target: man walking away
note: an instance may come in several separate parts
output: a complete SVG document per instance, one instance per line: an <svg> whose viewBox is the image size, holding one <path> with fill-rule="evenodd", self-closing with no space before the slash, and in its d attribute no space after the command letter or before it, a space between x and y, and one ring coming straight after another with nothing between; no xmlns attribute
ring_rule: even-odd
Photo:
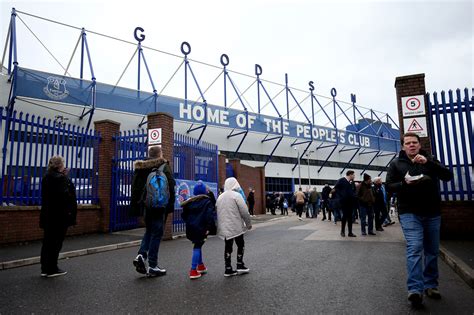
<svg viewBox="0 0 474 315"><path fill-rule="evenodd" d="M364 173L363 177L364 181L360 185L357 193L359 202L359 207L361 226L361 233L363 236L367 235L366 228L368 224L368 235L376 235L373 231L374 220L374 216L373 205L375 201L375 198L373 194L371 185L372 183L371 176L366 173ZM366 220L368 216L368 221Z"/></svg>
<svg viewBox="0 0 474 315"><path fill-rule="evenodd" d="M137 272L152 277L160 276L166 274L166 269L158 267L158 252L166 221L167 215L174 211L175 193L175 181L172 175L172 171L167 160L163 158L162 150L160 146L150 146L148 152L149 159L136 161L134 174L132 182L131 207L132 215L136 216L143 215L146 229L137 255L133 262ZM168 199L166 204L155 207L150 205L146 200L159 196L150 196L150 191L149 187L152 183L147 180L151 177L156 179L160 178L162 182L166 181L160 175L160 169L166 178L168 189ZM148 259L148 270L145 266ZM165 192L157 190L161 193Z"/></svg>
<svg viewBox="0 0 474 315"><path fill-rule="evenodd" d="M386 224L389 217L387 209L387 196L384 185L382 183L382 178L377 176L374 180L373 191L375 199L374 208L375 220L375 224L377 231L383 231L382 224L384 224L384 226L388 226L390 224Z"/></svg>
<svg viewBox="0 0 474 315"><path fill-rule="evenodd" d="M322 221L324 221L327 219L326 215L326 211L328 211L329 221L331 221L331 214L329 210L329 195L332 189L331 188L329 185L330 184L325 184L324 188L322 189L321 200L321 206L323 214L323 218Z"/></svg>
<svg viewBox="0 0 474 315"><path fill-rule="evenodd" d="M347 221L348 231L348 237L357 237L352 232L352 214L356 198L351 182L355 179L355 174L353 170L346 171L346 176L339 179L334 187L335 193L342 212L341 236L344 237L345 235L345 227Z"/></svg>
<svg viewBox="0 0 474 315"><path fill-rule="evenodd" d="M453 178L453 174L435 158L421 149L420 139L418 135L413 133L405 133L401 140L402 149L398 157L393 160L389 167L386 179L387 189L392 192L396 192L398 200L398 211L402 228L406 241L407 275L408 299L414 307L422 306L423 291L429 298L440 299L441 295L438 289L438 264L441 212L440 203L441 199L437 180L449 181Z"/></svg>
<svg viewBox="0 0 474 315"><path fill-rule="evenodd" d="M302 220L302 216L303 210L305 203L305 195L303 192L301 186L298 191L295 194L295 202L296 214L298 215L298 219L301 221Z"/></svg>
<svg viewBox="0 0 474 315"><path fill-rule="evenodd" d="M308 204L308 208L310 209L310 213L312 214L311 218L317 218L318 212L319 212L319 208L318 204L320 200L320 196L321 196L316 187L314 187L310 194Z"/></svg>
<svg viewBox="0 0 474 315"><path fill-rule="evenodd" d="M247 200L249 208L249 212L251 217L254 217L254 209L255 201L254 190L251 186L249 189L249 193L247 197Z"/></svg>

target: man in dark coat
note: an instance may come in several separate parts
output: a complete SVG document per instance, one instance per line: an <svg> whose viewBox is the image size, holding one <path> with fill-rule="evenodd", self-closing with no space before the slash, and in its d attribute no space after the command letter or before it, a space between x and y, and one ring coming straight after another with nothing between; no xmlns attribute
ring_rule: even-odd
<svg viewBox="0 0 474 315"><path fill-rule="evenodd" d="M48 170L42 181L41 186L42 202L40 216L40 226L44 231L43 245L41 251L41 276L46 277L64 276L67 272L58 268L57 264L58 258L68 227L76 224L77 204L75 188L68 176L68 169L65 168L64 159L60 156L53 156L49 161L48 166Z"/></svg>
<svg viewBox="0 0 474 315"><path fill-rule="evenodd" d="M438 289L438 264L441 212L440 203L441 199L438 186L439 180L448 181L453 178L453 174L431 155L421 149L420 139L418 135L413 133L406 133L401 140L402 148L398 157L390 164L386 179L386 185L389 192L397 193L399 218L406 241L408 299L415 308L422 305L423 291L428 297L436 299L442 298Z"/></svg>
<svg viewBox="0 0 474 315"><path fill-rule="evenodd" d="M352 182L354 181L355 175L354 170L350 170L346 172L346 176L339 179L334 187L334 190L336 195L335 200L336 198L342 212L341 236L345 237L345 227L347 221L348 231L348 237L357 237L352 232L352 227L353 209L355 204L356 196L353 187Z"/></svg>
<svg viewBox="0 0 474 315"><path fill-rule="evenodd" d="M332 189L329 185L330 184L325 184L324 188L322 189L321 200L321 206L323 214L323 217L322 221L325 221L326 219L326 209L328 213L329 218L328 216L329 221L331 221L331 214L329 206L329 195Z"/></svg>
<svg viewBox="0 0 474 315"><path fill-rule="evenodd" d="M254 212L255 200L254 192L253 188L250 187L249 189L249 193L247 197L247 200L249 208L249 212L252 217L254 216Z"/></svg>
<svg viewBox="0 0 474 315"><path fill-rule="evenodd" d="M150 277L160 276L166 274L166 269L158 267L158 252L166 221L167 215L174 211L175 193L175 181L172 175L172 171L167 160L163 158L162 150L160 146L151 146L148 151L149 159L135 162L135 169L132 182L131 203L131 211L135 216L144 215L145 226L146 228L137 257L134 259L133 263L138 273L146 274ZM145 187L148 176L152 171L157 169L165 163L163 171L167 178L169 190L169 201L166 207L160 208L145 208L143 199ZM148 270L145 264L148 259Z"/></svg>

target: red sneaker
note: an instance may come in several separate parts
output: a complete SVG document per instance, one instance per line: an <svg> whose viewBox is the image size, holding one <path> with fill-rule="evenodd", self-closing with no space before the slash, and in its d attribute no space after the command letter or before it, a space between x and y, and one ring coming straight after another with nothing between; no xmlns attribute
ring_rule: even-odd
<svg viewBox="0 0 474 315"><path fill-rule="evenodd" d="M189 275L190 279L196 279L201 277L201 275L197 270L191 269Z"/></svg>
<svg viewBox="0 0 474 315"><path fill-rule="evenodd" d="M197 272L201 273L199 274L203 274L207 273L207 269L205 265L203 264L201 264L197 266Z"/></svg>

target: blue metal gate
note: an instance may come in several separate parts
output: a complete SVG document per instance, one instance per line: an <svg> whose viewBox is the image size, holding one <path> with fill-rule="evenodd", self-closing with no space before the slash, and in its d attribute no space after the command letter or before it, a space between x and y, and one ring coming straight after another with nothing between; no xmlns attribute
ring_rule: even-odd
<svg viewBox="0 0 474 315"><path fill-rule="evenodd" d="M130 216L131 185L132 181L135 161L143 159L147 156L147 133L145 129L140 129L131 131L122 132L114 136L115 144L115 151L112 169L112 186L110 222L110 230L113 231L131 229L138 226L138 221L136 217ZM190 182L200 180L210 183L217 183L218 173L218 155L217 146L203 142L199 142L194 138L174 133L174 146L173 155L174 177L178 183L182 181ZM177 193L173 218L173 233L181 233L185 230L184 223L181 219L181 214L182 210L178 204L182 197L179 195L180 187L177 187L176 192ZM189 190L186 195L189 196Z"/></svg>
<svg viewBox="0 0 474 315"><path fill-rule="evenodd" d="M473 192L474 180L473 176L474 138L474 133L472 124L474 112L474 96L469 97L469 91L466 87L462 96L461 90L457 89L455 95L455 100L452 89L448 91L448 99L446 99L446 93L442 90L440 101L437 92L433 93L432 98L427 94L429 109L431 143L433 152L443 164L447 166L454 173L454 179L448 183L444 182L441 185L442 196L444 200L473 200Z"/></svg>

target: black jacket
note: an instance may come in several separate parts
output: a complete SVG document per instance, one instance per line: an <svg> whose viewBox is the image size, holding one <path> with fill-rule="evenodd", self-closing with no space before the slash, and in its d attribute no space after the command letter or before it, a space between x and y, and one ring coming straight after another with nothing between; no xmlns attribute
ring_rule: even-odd
<svg viewBox="0 0 474 315"><path fill-rule="evenodd" d="M45 228L66 227L76 225L77 207L76 191L73 183L67 176L62 173L55 171L48 171L42 180L41 187L41 192L42 200L40 216L40 227L44 229Z"/></svg>
<svg viewBox="0 0 474 315"><path fill-rule="evenodd" d="M428 161L424 164L413 163L408 157L404 151L400 151L399 157L393 160L389 167L386 179L386 187L389 192L397 193L398 207L399 214L410 213L425 216L435 216L440 215L440 203L439 180L448 181L453 178L452 172L442 165L435 158L420 149L420 154L426 157ZM425 176L418 183L407 185L404 178L407 172L412 176L423 174Z"/></svg>
<svg viewBox="0 0 474 315"><path fill-rule="evenodd" d="M247 197L247 201L249 204L250 205L254 205L255 203L255 199L253 191L249 192L249 193Z"/></svg>
<svg viewBox="0 0 474 315"><path fill-rule="evenodd" d="M207 195L199 195L188 199L181 204L183 208L182 217L186 224L186 235L188 239L194 243L203 241L206 237L206 231L209 231L210 235L216 235L215 214L215 207L210 199Z"/></svg>
<svg viewBox="0 0 474 315"><path fill-rule="evenodd" d="M321 195L322 200L326 201L329 200L329 195L331 191L332 190L330 186L325 186L322 190L322 197Z"/></svg>
<svg viewBox="0 0 474 315"><path fill-rule="evenodd" d="M175 181L172 175L172 171L167 160L160 158L155 159L141 160L135 161L135 167L131 189L131 216L140 216L144 214L144 207L142 197L143 193L149 173L155 168L159 168L163 163L167 163L163 170L167 178L168 182L170 198L165 212L170 213L174 211L175 195Z"/></svg>
<svg viewBox="0 0 474 315"><path fill-rule="evenodd" d="M334 187L335 192L336 196L335 198L339 204L340 208L343 209L348 209L354 207L356 204L356 199L357 199L354 188L353 184L348 181L345 177L341 177L336 183Z"/></svg>

